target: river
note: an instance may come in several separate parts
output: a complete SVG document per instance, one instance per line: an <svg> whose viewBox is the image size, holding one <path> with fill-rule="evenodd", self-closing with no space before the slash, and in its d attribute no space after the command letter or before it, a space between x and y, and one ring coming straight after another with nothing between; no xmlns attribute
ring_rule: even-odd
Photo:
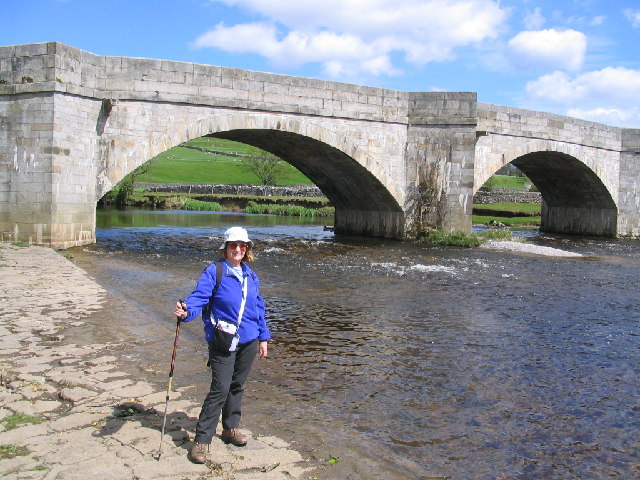
<svg viewBox="0 0 640 480"><path fill-rule="evenodd" d="M583 254L573 259L488 250L436 247L382 239L338 237L315 222L270 216L192 212L98 212L97 245L72 249L75 261L110 292L110 322L117 322L139 339L131 362L142 362L154 381L165 383L176 321L169 314L176 299L189 294L204 267L215 259L222 232L230 225L245 225L256 244L255 269L260 276L273 338L268 359L256 361L246 393L243 426L258 434L272 434L288 440L311 461L325 464L320 479L639 479L640 377L640 241L530 235L529 242ZM201 322L195 321L182 327L174 385L178 389L194 385L192 394L200 400L208 385Z"/></svg>

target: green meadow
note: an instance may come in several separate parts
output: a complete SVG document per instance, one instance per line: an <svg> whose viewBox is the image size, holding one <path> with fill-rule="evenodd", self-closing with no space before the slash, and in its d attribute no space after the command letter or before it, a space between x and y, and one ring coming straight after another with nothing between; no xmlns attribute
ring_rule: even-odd
<svg viewBox="0 0 640 480"><path fill-rule="evenodd" d="M147 163L145 172L136 176L135 181L146 183L185 183L261 185L260 179L249 170L247 159L193 149L180 146L176 146L156 156ZM189 145L207 150L243 155L255 154L256 148L242 143L209 137L200 137L185 143ZM284 161L284 171L277 179L276 184L282 186L310 184L314 183L294 167Z"/></svg>

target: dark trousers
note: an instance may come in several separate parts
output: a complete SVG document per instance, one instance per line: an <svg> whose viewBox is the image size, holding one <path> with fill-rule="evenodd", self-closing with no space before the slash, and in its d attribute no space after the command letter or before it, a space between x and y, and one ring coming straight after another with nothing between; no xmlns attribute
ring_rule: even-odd
<svg viewBox="0 0 640 480"><path fill-rule="evenodd" d="M195 443L210 444L215 433L219 418L222 411L222 425L224 429L233 429L239 427L241 414L241 402L244 391L244 386L254 360L257 354L258 340L239 345L235 352L223 352L213 348L209 342L209 362L212 372L212 379L210 390L203 403L196 429Z"/></svg>

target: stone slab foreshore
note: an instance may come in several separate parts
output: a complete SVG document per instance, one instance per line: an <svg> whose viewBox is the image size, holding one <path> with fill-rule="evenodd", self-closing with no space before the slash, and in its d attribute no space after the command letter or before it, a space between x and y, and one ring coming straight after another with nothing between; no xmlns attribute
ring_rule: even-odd
<svg viewBox="0 0 640 480"><path fill-rule="evenodd" d="M65 329L88 324L91 314L103 308L106 292L80 269L54 250L43 247L22 247L0 242L0 300L2 304L0 325L0 478L7 480L27 479L58 480L86 479L133 480L158 479L193 480L215 478L244 480L255 479L273 480L309 478L311 469L309 464L283 440L270 436L256 437L244 429L250 439L246 447L227 446L218 437L214 438L210 451L211 462L195 465L187 458L200 405L184 398L180 391L172 391L169 404L169 415L162 445L162 455L157 459L166 392L124 371L123 360L117 356L123 346L114 344L75 344L65 341Z"/></svg>

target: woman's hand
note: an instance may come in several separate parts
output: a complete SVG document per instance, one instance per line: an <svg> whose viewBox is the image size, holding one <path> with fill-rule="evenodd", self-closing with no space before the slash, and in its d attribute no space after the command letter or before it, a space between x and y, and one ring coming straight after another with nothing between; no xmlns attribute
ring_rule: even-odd
<svg viewBox="0 0 640 480"><path fill-rule="evenodd" d="M176 302L176 305L175 309L173 313L176 317L182 319L180 320L184 320L187 316L188 315L187 308L186 304L183 302Z"/></svg>
<svg viewBox="0 0 640 480"><path fill-rule="evenodd" d="M259 358L266 358L268 355L268 342L266 341L262 341L260 342L259 343Z"/></svg>

